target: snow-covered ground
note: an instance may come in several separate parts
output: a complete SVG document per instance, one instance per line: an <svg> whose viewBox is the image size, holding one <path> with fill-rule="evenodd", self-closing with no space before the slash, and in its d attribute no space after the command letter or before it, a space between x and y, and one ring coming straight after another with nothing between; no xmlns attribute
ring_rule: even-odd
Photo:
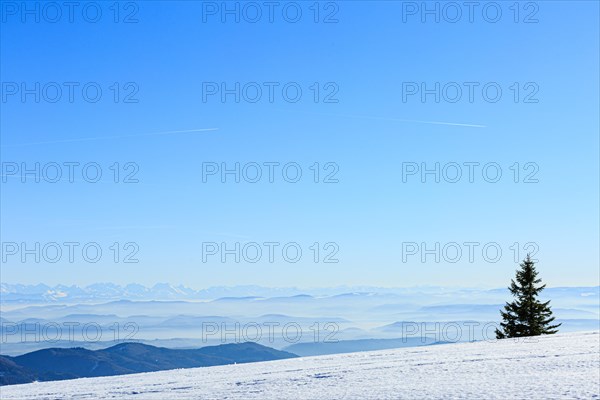
<svg viewBox="0 0 600 400"><path fill-rule="evenodd" d="M5 399L172 399L439 399L549 399L600 398L600 332L563 334L527 339L440 345L433 346L302 358L268 362L168 371L114 377L92 378L0 387L0 398Z"/></svg>

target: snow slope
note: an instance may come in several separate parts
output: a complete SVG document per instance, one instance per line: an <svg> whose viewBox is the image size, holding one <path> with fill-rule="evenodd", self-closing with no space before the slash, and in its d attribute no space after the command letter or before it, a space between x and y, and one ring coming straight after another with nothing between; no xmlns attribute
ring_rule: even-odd
<svg viewBox="0 0 600 400"><path fill-rule="evenodd" d="M92 378L0 387L1 399L55 399L59 398L86 399L266 399L455 399L459 398L480 399L547 399L600 398L600 332L562 334L528 339L440 345L369 352L342 354L247 364L157 372L114 377Z"/></svg>

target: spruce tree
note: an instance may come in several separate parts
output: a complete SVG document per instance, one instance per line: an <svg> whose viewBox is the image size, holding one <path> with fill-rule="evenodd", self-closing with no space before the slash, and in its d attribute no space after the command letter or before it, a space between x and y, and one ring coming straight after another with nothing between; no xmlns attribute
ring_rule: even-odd
<svg viewBox="0 0 600 400"><path fill-rule="evenodd" d="M549 305L550 301L542 303L537 298L538 294L544 289L546 285L539 285L541 279L537 278L538 273L535 268L534 263L528 254L526 258L520 265L520 269L516 271L516 281L513 279L509 288L510 292L516 298L513 302L505 304L504 311L500 311L503 320L500 324L502 330L496 329L496 335L497 339L531 336L556 333L558 327L562 324L551 325L555 318L552 315L551 309Z"/></svg>

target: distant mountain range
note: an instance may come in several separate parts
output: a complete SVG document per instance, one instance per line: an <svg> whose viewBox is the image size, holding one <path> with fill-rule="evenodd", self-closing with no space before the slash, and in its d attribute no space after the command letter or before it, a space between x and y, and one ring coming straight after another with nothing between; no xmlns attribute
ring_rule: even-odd
<svg viewBox="0 0 600 400"><path fill-rule="evenodd" d="M470 340L471 324L477 322L474 339L483 339L486 324L499 322L499 311L511 295L507 289L470 289L431 287L393 288L355 287L322 288L306 291L290 288L268 288L257 286L241 286L198 290L162 284L149 288L135 284L124 286L110 284L96 284L81 288L77 286L15 285L1 283L0 288L0 334L3 339L1 353L13 357L49 347L64 348L82 347L91 350L98 350L118 343L134 341L155 346L193 349L204 346L252 341L273 348L286 350L287 346L301 344L297 354L326 354L352 350L387 348L394 342L369 342L362 339L390 339L420 337L429 332L436 332L435 341ZM562 323L561 332L599 329L600 286L590 287L557 287L544 290L542 300L551 300L556 320ZM89 325L100 335L92 340L84 333ZM328 338L344 342L340 344L322 343ZM298 339L288 337L297 331Z"/></svg>
<svg viewBox="0 0 600 400"><path fill-rule="evenodd" d="M158 283L151 287L147 287L136 283L121 286L113 283L97 283L83 287L75 285L61 285L51 286L43 284L32 285L0 283L0 302L5 303L68 303L107 300L193 300L219 299L226 301L236 301L253 299L259 299L263 297L280 297L307 296L308 292L316 296L327 295L325 296L373 292L382 293L395 293L414 292L415 288L407 289L395 289L371 287L346 287L324 288L305 290L293 287L283 288L274 288L255 285L247 285L228 287L213 287L202 289L193 289L183 285L173 285L166 283ZM427 290L437 290L432 287Z"/></svg>
<svg viewBox="0 0 600 400"><path fill-rule="evenodd" d="M425 296L432 294L452 294L457 298L470 298L474 296L497 297L506 295L506 288L496 289L448 288L429 286L398 288L387 288L367 286L353 287L343 286L327 288L300 289L292 287L284 288L275 288L250 285L227 287L212 287L204 289L194 289L181 285L176 286L166 283L159 283L149 287L134 283L122 286L112 283L97 283L83 287L75 285L61 285L51 286L43 284L31 285L0 283L0 302L11 304L69 303L105 300L195 300L218 299L225 301L235 301L265 298L296 297L298 301L303 296L310 300L311 296L362 297L378 294L390 294L406 296L407 298ZM598 297L599 286L593 287L565 287L547 288L545 293L552 298L565 296Z"/></svg>
<svg viewBox="0 0 600 400"><path fill-rule="evenodd" d="M137 343L124 343L104 349L93 351L82 348L52 348L40 350L15 357L0 356L0 385L20 384L36 381L48 381L90 377L108 376L176 369L284 359L298 357L295 354L277 350L251 342L213 346L190 350L170 349Z"/></svg>

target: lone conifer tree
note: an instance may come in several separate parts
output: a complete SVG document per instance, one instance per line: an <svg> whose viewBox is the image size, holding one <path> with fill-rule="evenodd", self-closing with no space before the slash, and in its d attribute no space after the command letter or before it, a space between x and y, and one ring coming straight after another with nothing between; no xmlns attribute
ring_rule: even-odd
<svg viewBox="0 0 600 400"><path fill-rule="evenodd" d="M505 304L504 311L500 311L503 321L500 323L502 330L496 329L496 336L498 339L518 337L533 336L556 333L558 327L562 324L551 325L555 318L553 316L549 305L550 301L542 303L537 299L538 294L544 289L546 285L537 286L542 280L537 278L538 273L535 268L534 263L528 254L526 258L520 265L520 269L516 271L516 281L511 279L510 293L517 298L513 302Z"/></svg>

